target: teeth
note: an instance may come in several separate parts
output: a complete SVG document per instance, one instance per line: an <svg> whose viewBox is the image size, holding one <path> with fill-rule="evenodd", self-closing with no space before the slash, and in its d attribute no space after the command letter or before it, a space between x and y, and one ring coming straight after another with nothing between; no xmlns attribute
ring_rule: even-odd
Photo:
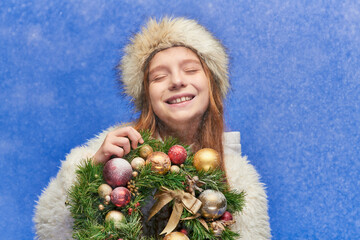
<svg viewBox="0 0 360 240"><path fill-rule="evenodd" d="M181 103L181 102L188 101L192 99L191 97L183 97L175 99L171 101L170 100L170 104Z"/></svg>

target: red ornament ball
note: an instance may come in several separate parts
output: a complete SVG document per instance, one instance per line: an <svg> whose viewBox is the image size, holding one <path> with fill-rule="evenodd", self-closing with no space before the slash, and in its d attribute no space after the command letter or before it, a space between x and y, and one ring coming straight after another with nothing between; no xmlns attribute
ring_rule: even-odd
<svg viewBox="0 0 360 240"><path fill-rule="evenodd" d="M188 233L186 229L181 229L180 232L186 235L188 235Z"/></svg>
<svg viewBox="0 0 360 240"><path fill-rule="evenodd" d="M227 221L229 221L233 220L233 217L231 213L227 211L225 211L225 213L221 216L220 220Z"/></svg>
<svg viewBox="0 0 360 240"><path fill-rule="evenodd" d="M111 194L111 202L118 207L122 207L127 205L130 202L131 198L131 194L129 190L127 188L123 187L118 187L114 189Z"/></svg>
<svg viewBox="0 0 360 240"><path fill-rule="evenodd" d="M185 162L186 158L187 158L187 154L186 150L183 146L179 145L175 145L171 147L168 152L168 155L172 163L175 164L179 165Z"/></svg>
<svg viewBox="0 0 360 240"><path fill-rule="evenodd" d="M126 186L128 182L132 177L132 172L133 172L132 168L130 164L127 160L120 158L113 158L106 163L103 170L103 175L106 182L113 187L124 186Z"/></svg>
<svg viewBox="0 0 360 240"><path fill-rule="evenodd" d="M131 215L133 211L132 207L131 209L130 207L128 210L128 215Z"/></svg>

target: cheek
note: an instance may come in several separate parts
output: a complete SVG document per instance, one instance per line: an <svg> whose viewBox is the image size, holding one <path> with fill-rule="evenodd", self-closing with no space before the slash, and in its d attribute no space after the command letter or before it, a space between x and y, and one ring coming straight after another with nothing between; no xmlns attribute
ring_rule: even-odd
<svg viewBox="0 0 360 240"><path fill-rule="evenodd" d="M152 102L156 101L159 97L158 87L157 89L155 86L151 85L149 87L149 97L151 102Z"/></svg>
<svg viewBox="0 0 360 240"><path fill-rule="evenodd" d="M202 83L199 86L199 88L202 94L203 104L203 108L206 110L208 107L210 103L210 93L208 80L207 79L200 82Z"/></svg>
<svg viewBox="0 0 360 240"><path fill-rule="evenodd" d="M204 97L204 105L203 106L205 111L207 109L210 103L210 99L209 92L207 92Z"/></svg>
<svg viewBox="0 0 360 240"><path fill-rule="evenodd" d="M157 113L159 108L160 108L161 100L161 91L159 91L159 88L155 86L151 86L150 84L149 89L149 97L150 103L152 106L152 107L156 114Z"/></svg>
<svg viewBox="0 0 360 240"><path fill-rule="evenodd" d="M202 95L209 100L209 91L210 91L209 87L209 83L207 79L205 78L198 82L198 88Z"/></svg>

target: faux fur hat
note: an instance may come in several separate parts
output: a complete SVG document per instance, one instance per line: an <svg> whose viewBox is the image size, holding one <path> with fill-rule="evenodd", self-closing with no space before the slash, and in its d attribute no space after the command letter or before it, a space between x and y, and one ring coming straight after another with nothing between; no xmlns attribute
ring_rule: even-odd
<svg viewBox="0 0 360 240"><path fill-rule="evenodd" d="M229 87L228 72L228 57L222 44L208 31L202 26L193 20L182 18L170 18L166 17L157 22L155 19L150 19L145 27L131 39L131 43L126 46L124 50L124 55L119 65L119 69L121 73L121 80L124 85L125 93L133 98L136 108L140 110L142 105L141 98L141 94L143 94L143 85L144 71L151 58L159 51L175 46L182 46L187 47L194 51L206 64L212 73L216 83L218 84L223 98L225 96Z"/></svg>

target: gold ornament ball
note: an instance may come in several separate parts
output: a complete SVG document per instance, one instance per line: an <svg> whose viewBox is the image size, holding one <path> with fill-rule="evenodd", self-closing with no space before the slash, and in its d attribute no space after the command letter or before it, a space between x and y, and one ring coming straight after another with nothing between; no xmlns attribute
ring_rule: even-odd
<svg viewBox="0 0 360 240"><path fill-rule="evenodd" d="M111 199L110 194L108 195L106 195L104 199L105 199L105 202L110 202Z"/></svg>
<svg viewBox="0 0 360 240"><path fill-rule="evenodd" d="M179 173L180 171L180 167L176 165L172 165L170 169L170 172L175 173Z"/></svg>
<svg viewBox="0 0 360 240"><path fill-rule="evenodd" d="M135 179L138 175L138 172L137 171L133 171L132 174L132 175Z"/></svg>
<svg viewBox="0 0 360 240"><path fill-rule="evenodd" d="M103 204L99 204L98 209L101 211L103 211L105 208Z"/></svg>
<svg viewBox="0 0 360 240"><path fill-rule="evenodd" d="M165 236L166 237L162 240L190 240L184 233L178 232L173 232Z"/></svg>
<svg viewBox="0 0 360 240"><path fill-rule="evenodd" d="M149 155L146 161L146 164L150 164L151 162L151 170L158 173L163 175L167 173L170 169L171 167L171 163L170 159L167 154L166 154L162 152L154 152L150 155Z"/></svg>
<svg viewBox="0 0 360 240"><path fill-rule="evenodd" d="M209 219L216 219L220 217L225 213L227 206L227 202L225 197L223 193L219 191L209 189L204 191L203 191L200 195L198 199L202 202L202 206L200 210L201 215L206 218Z"/></svg>
<svg viewBox="0 0 360 240"><path fill-rule="evenodd" d="M112 191L112 187L110 185L106 184L101 184L98 189L98 193L101 198L105 198L106 196L110 195Z"/></svg>
<svg viewBox="0 0 360 240"><path fill-rule="evenodd" d="M140 157L144 158L145 160L152 152L153 154L153 150L151 146L147 144L144 144L146 145L141 146L139 152Z"/></svg>
<svg viewBox="0 0 360 240"><path fill-rule="evenodd" d="M143 167L145 166L145 160L143 158L139 157L135 157L131 162L131 166L134 170L138 171Z"/></svg>
<svg viewBox="0 0 360 240"><path fill-rule="evenodd" d="M120 211L114 210L110 211L109 211L106 216L105 219L106 222L110 222L110 221L114 222L114 226L117 228L120 228L121 224L124 223L125 223L126 219L124 215Z"/></svg>
<svg viewBox="0 0 360 240"><path fill-rule="evenodd" d="M209 169L213 169L213 170L219 167L220 165L220 157L219 153L215 150L210 148L204 148L196 152L195 156L194 154L193 164L195 168L199 171L201 170L208 171Z"/></svg>

